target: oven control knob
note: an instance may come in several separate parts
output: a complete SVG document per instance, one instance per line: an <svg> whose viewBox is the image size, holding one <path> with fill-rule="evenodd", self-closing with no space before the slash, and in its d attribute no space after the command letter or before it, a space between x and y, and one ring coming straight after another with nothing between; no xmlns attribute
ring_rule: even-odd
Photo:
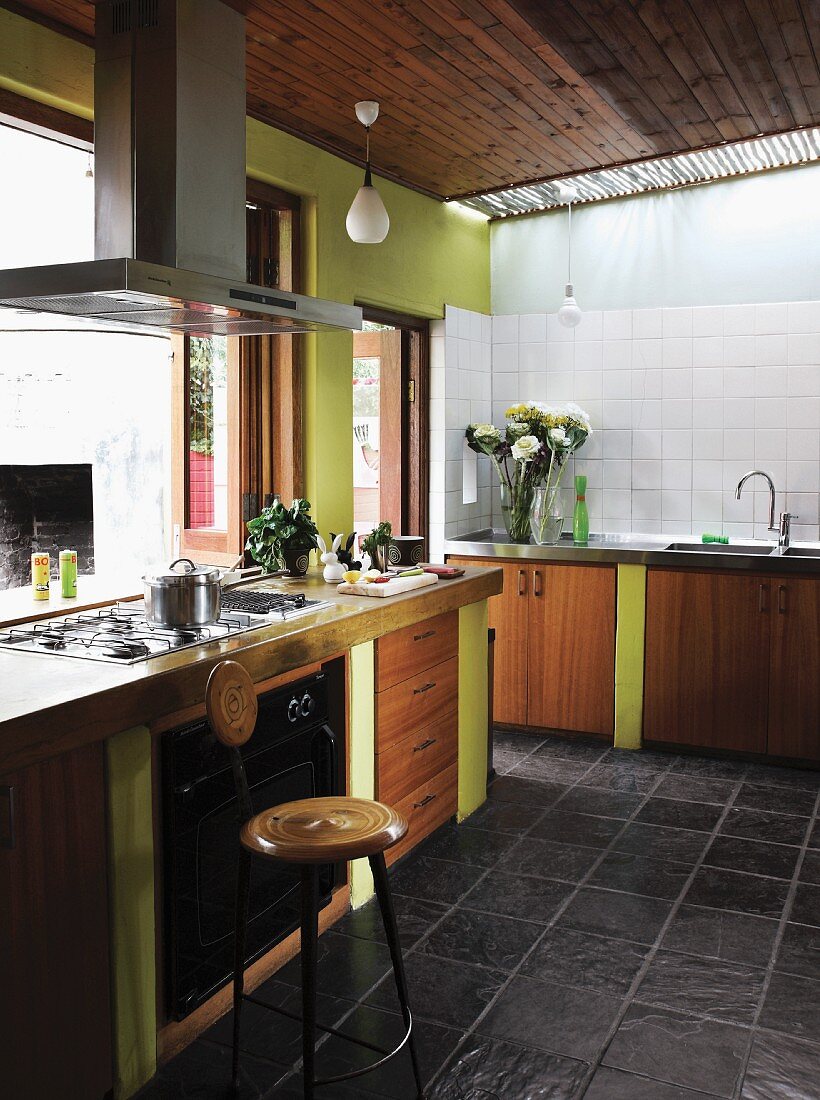
<svg viewBox="0 0 820 1100"><path fill-rule="evenodd" d="M316 706L315 701L308 693L305 693L302 698L301 703L301 715L308 718L314 711Z"/></svg>
<svg viewBox="0 0 820 1100"><path fill-rule="evenodd" d="M296 722L300 716L300 705L298 700L294 697L290 701L288 705L287 715L290 722Z"/></svg>

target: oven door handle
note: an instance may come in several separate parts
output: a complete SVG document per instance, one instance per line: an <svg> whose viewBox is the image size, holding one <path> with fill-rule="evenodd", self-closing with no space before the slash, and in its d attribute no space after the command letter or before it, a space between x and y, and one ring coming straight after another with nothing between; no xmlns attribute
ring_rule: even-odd
<svg viewBox="0 0 820 1100"><path fill-rule="evenodd" d="M330 750L330 756L331 776L333 789L330 795L334 796L339 794L340 777L339 774L339 764L338 741L335 733L327 724L323 723L316 731L315 736L324 736L329 744Z"/></svg>

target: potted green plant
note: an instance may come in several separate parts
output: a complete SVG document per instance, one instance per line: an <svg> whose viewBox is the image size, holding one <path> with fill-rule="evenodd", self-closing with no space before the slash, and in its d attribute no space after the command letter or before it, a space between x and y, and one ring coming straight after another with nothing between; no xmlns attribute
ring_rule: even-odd
<svg viewBox="0 0 820 1100"><path fill-rule="evenodd" d="M392 524L388 521L382 521L371 532L362 538L359 549L370 556L372 567L378 569L383 573L387 571L389 563L389 550L392 534Z"/></svg>
<svg viewBox="0 0 820 1100"><path fill-rule="evenodd" d="M262 510L260 515L247 523L249 535L246 546L252 557L268 574L286 568L289 576L303 576L307 571L310 551L317 547L317 528L310 514L310 502L301 498L294 499L289 509L276 497L272 504Z"/></svg>

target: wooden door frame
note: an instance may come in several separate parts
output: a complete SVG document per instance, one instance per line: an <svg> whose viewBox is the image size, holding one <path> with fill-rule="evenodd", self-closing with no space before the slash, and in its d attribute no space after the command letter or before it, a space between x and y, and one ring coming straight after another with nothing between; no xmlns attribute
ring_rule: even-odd
<svg viewBox="0 0 820 1100"><path fill-rule="evenodd" d="M429 320L357 302L362 305L364 320L400 329L402 336L402 392L405 396L402 408L402 467L403 471L402 510L404 532L423 536L426 547L429 542L429 402L430 368L429 364L430 330ZM408 400L412 383L413 400Z"/></svg>

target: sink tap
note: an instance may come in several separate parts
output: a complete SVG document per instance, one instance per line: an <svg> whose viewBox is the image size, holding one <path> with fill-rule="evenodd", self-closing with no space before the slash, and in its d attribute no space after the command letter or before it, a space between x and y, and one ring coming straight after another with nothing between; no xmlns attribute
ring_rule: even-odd
<svg viewBox="0 0 820 1100"><path fill-rule="evenodd" d="M769 503L769 513L768 530L773 531L777 531L778 527L775 521L775 489L773 481L769 474L761 470L752 470L744 475L740 480L736 488L735 495L736 500L740 500L742 488L748 479L755 476L761 476L768 482L770 498ZM786 537L788 541L788 528Z"/></svg>
<svg viewBox="0 0 820 1100"><path fill-rule="evenodd" d="M792 519L799 519L799 516L786 512L780 514L778 549L781 551L788 549L790 544L790 528Z"/></svg>

